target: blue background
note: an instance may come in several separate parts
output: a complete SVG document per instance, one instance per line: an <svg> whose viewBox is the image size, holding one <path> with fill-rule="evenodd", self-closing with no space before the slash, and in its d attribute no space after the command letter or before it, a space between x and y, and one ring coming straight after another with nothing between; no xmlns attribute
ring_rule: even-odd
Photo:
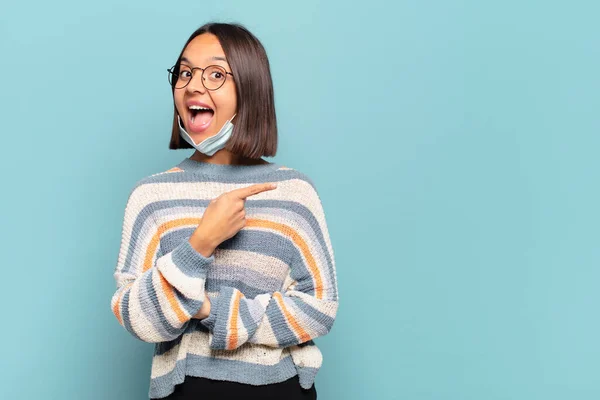
<svg viewBox="0 0 600 400"><path fill-rule="evenodd" d="M336 257L341 305L333 332L317 340L325 359L316 383L320 400L393 399L600 399L599 245L598 174L600 63L597 1L453 1L283 2L277 1L161 2L157 1L47 2L39 1L4 4L0 13L2 166L4 187L1 203L3 225L1 399L146 399L153 346L133 339L119 324L109 308L124 209L129 189L142 177L170 168L193 151L168 151L172 104L166 69L174 63L187 37L206 21L243 22L267 48L273 72L281 144L275 160L312 176L322 197Z"/></svg>

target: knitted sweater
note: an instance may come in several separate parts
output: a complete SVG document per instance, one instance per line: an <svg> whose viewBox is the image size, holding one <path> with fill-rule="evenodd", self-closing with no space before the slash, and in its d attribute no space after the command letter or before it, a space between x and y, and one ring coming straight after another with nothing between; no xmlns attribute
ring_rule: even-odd
<svg viewBox="0 0 600 400"><path fill-rule="evenodd" d="M175 167L139 180L129 194L125 211L120 248L114 275L117 288L111 300L112 311L121 325L137 339L156 344L152 361L149 398L166 398L187 375L259 385L281 382L298 374L302 388L310 388L322 363L322 354L312 339L329 333L338 310L338 292L334 257L322 205L314 184L304 173L275 163L248 166L213 164L186 158ZM209 258L192 248L188 240L198 225L210 200L227 191L263 182L278 182L277 188L248 197L245 202L246 225L233 237L221 243ZM211 303L210 316L201 320L192 318L201 308L207 295Z"/></svg>

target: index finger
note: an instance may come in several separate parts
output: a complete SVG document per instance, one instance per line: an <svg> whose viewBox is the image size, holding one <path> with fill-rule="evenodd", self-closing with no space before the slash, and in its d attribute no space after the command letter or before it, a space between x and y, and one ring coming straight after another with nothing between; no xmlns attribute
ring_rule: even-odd
<svg viewBox="0 0 600 400"><path fill-rule="evenodd" d="M230 191L231 194L238 198L243 199L249 196L254 195L266 191L275 189L278 185L274 183L262 183L260 184L256 184L246 187Z"/></svg>

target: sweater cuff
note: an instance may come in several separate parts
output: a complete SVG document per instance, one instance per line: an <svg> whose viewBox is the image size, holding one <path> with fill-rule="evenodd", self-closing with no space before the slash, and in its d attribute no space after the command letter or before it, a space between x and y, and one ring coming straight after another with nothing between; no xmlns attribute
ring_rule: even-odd
<svg viewBox="0 0 600 400"><path fill-rule="evenodd" d="M200 320L200 323L209 329L212 333L212 338L210 344L210 349L227 349L227 325L229 317L229 312L231 301L235 293L235 289L231 287L222 286L219 293L216 297L210 299L211 305L209 316L204 319Z"/></svg>
<svg viewBox="0 0 600 400"><path fill-rule="evenodd" d="M173 264L187 276L195 278L205 278L206 276L208 266L214 261L214 255L206 257L197 251L188 240L185 240L173 250L171 255Z"/></svg>

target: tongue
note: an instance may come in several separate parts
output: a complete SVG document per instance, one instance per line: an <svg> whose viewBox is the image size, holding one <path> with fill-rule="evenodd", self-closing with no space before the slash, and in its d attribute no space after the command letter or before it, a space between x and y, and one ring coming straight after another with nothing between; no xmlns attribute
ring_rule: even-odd
<svg viewBox="0 0 600 400"><path fill-rule="evenodd" d="M193 124L192 125L196 127L204 125L212 118L213 114L212 112L208 111L203 111L198 113L197 113L193 120Z"/></svg>

